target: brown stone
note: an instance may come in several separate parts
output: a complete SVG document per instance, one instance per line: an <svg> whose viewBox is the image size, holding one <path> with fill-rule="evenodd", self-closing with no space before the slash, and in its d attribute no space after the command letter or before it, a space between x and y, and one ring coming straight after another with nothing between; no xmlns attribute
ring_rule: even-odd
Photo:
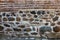
<svg viewBox="0 0 60 40"><path fill-rule="evenodd" d="M30 28L26 28L25 30L24 28L24 31L29 32L32 30Z"/></svg>
<svg viewBox="0 0 60 40"><path fill-rule="evenodd" d="M9 20L5 17L4 16L3 21L7 21Z"/></svg>
<svg viewBox="0 0 60 40"><path fill-rule="evenodd" d="M45 18L41 18L45 20L49 18L43 17Z"/></svg>
<svg viewBox="0 0 60 40"><path fill-rule="evenodd" d="M28 21L28 18L23 18L24 21Z"/></svg>
<svg viewBox="0 0 60 40"><path fill-rule="evenodd" d="M60 12L56 14L56 15L60 15Z"/></svg>
<svg viewBox="0 0 60 40"><path fill-rule="evenodd" d="M24 11L24 13L29 13L29 11Z"/></svg>
<svg viewBox="0 0 60 40"><path fill-rule="evenodd" d="M25 25L20 25L17 27L25 28Z"/></svg>
<svg viewBox="0 0 60 40"><path fill-rule="evenodd" d="M32 21L35 19L31 18L28 20Z"/></svg>
<svg viewBox="0 0 60 40"><path fill-rule="evenodd" d="M20 21L22 19L20 17L16 17L16 21Z"/></svg>
<svg viewBox="0 0 60 40"><path fill-rule="evenodd" d="M58 25L60 25L60 22L57 22Z"/></svg>
<svg viewBox="0 0 60 40"><path fill-rule="evenodd" d="M13 30L8 28L4 31L6 31L9 32Z"/></svg>
<svg viewBox="0 0 60 40"><path fill-rule="evenodd" d="M2 19L0 17L0 22L2 22Z"/></svg>
<svg viewBox="0 0 60 40"><path fill-rule="evenodd" d="M22 14L22 17L26 17L26 14Z"/></svg>
<svg viewBox="0 0 60 40"><path fill-rule="evenodd" d="M60 30L60 26L55 26L57 27L53 27L53 31L55 32L59 32Z"/></svg>
<svg viewBox="0 0 60 40"><path fill-rule="evenodd" d="M4 27L0 25L0 30L1 32L4 28Z"/></svg>
<svg viewBox="0 0 60 40"><path fill-rule="evenodd" d="M9 17L8 20L11 21L15 21L15 18L11 17Z"/></svg>
<svg viewBox="0 0 60 40"><path fill-rule="evenodd" d="M22 37L22 34L16 34L17 37Z"/></svg>

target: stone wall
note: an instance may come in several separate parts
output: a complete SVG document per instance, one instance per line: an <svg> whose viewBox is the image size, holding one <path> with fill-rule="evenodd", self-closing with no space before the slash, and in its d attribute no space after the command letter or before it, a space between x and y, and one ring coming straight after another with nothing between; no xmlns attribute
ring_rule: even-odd
<svg viewBox="0 0 60 40"><path fill-rule="evenodd" d="M34 1L30 0L23 0L25 1L21 0L20 1L19 0L15 1L11 2L13 1L1 1L0 4L0 32L1 36L17 37L43 37L41 36L46 37L48 36L50 38L60 38L59 33L60 35L59 30L60 32L60 1L59 0L55 0L51 1L53 0L47 1L49 0L45 1L46 0L42 1L44 0L41 1L37 0L39 1L33 0ZM46 31L46 35L45 33Z"/></svg>
<svg viewBox="0 0 60 40"><path fill-rule="evenodd" d="M45 27L51 27L49 29L47 28L46 30L49 30L51 28L50 32L51 31L52 33L53 29L52 31L53 27L59 26L58 27L60 26L60 20L59 22L60 18L60 10L56 9L58 10L54 9L23 9L25 10L20 9L19 11L15 13L9 12L0 12L0 25L1 29L0 27L0 32L2 32L6 35L14 36L18 37L22 37L26 36L24 37L29 36L31 36L36 37L34 36L38 37L42 36L40 34L40 31L41 33L40 28L44 26ZM45 29L43 29L44 32ZM21 36L21 35L22 35L22 36Z"/></svg>

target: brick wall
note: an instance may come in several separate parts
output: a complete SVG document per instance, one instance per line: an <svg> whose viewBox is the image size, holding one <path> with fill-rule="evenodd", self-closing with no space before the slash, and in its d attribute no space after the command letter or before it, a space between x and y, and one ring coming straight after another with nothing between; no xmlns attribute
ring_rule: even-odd
<svg viewBox="0 0 60 40"><path fill-rule="evenodd" d="M25 8L25 9L28 9L29 8L29 9L59 9L60 8L60 1L59 0L53 0L53 1L51 0L50 1L34 1L35 0L31 1L31 0L29 0L27 1L27 0L25 0L23 1L23 0L9 0L8 2L3 2L2 1L0 2L0 6L1 7L0 10L2 9L2 10L5 9L5 10L10 9L10 8L16 10L17 9L18 10L18 9L24 9ZM11 6L8 6L11 5ZM4 6L3 5L4 5ZM3 6L3 7L2 6ZM7 6L7 7L6 7Z"/></svg>

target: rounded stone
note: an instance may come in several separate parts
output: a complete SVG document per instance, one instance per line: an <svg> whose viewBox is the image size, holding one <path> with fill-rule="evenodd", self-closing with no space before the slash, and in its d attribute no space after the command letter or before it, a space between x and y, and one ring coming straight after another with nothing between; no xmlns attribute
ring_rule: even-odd
<svg viewBox="0 0 60 40"><path fill-rule="evenodd" d="M33 18L28 19L31 21L32 21L35 19Z"/></svg>
<svg viewBox="0 0 60 40"><path fill-rule="evenodd" d="M19 13L23 13L23 11L19 11Z"/></svg>
<svg viewBox="0 0 60 40"><path fill-rule="evenodd" d="M46 31L51 32L52 31L51 27L46 26L42 26L42 28L41 26L39 30L41 34L44 34Z"/></svg>
<svg viewBox="0 0 60 40"><path fill-rule="evenodd" d="M21 29L15 28L12 29L15 31L21 31Z"/></svg>
<svg viewBox="0 0 60 40"><path fill-rule="evenodd" d="M7 13L2 13L3 16L7 15L5 14Z"/></svg>
<svg viewBox="0 0 60 40"><path fill-rule="evenodd" d="M51 26L54 26L55 24L56 23L51 23Z"/></svg>
<svg viewBox="0 0 60 40"><path fill-rule="evenodd" d="M8 24L4 24L5 27L10 27L10 25Z"/></svg>
<svg viewBox="0 0 60 40"><path fill-rule="evenodd" d="M29 32L32 30L29 28L25 28L24 31Z"/></svg>
<svg viewBox="0 0 60 40"><path fill-rule="evenodd" d="M48 25L50 23L45 23L45 25Z"/></svg>
<svg viewBox="0 0 60 40"><path fill-rule="evenodd" d="M33 35L37 35L37 33L35 32L30 33Z"/></svg>
<svg viewBox="0 0 60 40"><path fill-rule="evenodd" d="M11 21L15 21L15 18L13 17L8 17L8 20Z"/></svg>
<svg viewBox="0 0 60 40"><path fill-rule="evenodd" d="M25 28L25 25L20 25L17 27L24 28Z"/></svg>
<svg viewBox="0 0 60 40"><path fill-rule="evenodd" d="M58 24L59 25L60 25L60 21L56 23Z"/></svg>
<svg viewBox="0 0 60 40"><path fill-rule="evenodd" d="M28 21L28 18L23 18L23 21Z"/></svg>
<svg viewBox="0 0 60 40"><path fill-rule="evenodd" d="M41 11L37 11L37 14L40 15L41 15Z"/></svg>
<svg viewBox="0 0 60 40"><path fill-rule="evenodd" d="M8 28L4 31L10 32L11 31L13 30L9 28Z"/></svg>
<svg viewBox="0 0 60 40"><path fill-rule="evenodd" d="M16 21L21 21L21 18L20 17L16 17Z"/></svg>
<svg viewBox="0 0 60 40"><path fill-rule="evenodd" d="M36 12L34 11L29 12L32 14L36 14Z"/></svg>
<svg viewBox="0 0 60 40"><path fill-rule="evenodd" d="M60 27L59 26L55 26L54 28L53 26L53 31L55 32L59 32L60 31Z"/></svg>
<svg viewBox="0 0 60 40"><path fill-rule="evenodd" d="M5 17L4 16L3 21L8 21L7 17Z"/></svg>
<svg viewBox="0 0 60 40"><path fill-rule="evenodd" d="M56 21L57 21L59 17L57 16L56 16L51 20Z"/></svg>
<svg viewBox="0 0 60 40"><path fill-rule="evenodd" d="M0 30L1 32L4 28L4 27L0 25Z"/></svg>
<svg viewBox="0 0 60 40"><path fill-rule="evenodd" d="M35 15L34 14L34 18L37 18L39 16Z"/></svg>

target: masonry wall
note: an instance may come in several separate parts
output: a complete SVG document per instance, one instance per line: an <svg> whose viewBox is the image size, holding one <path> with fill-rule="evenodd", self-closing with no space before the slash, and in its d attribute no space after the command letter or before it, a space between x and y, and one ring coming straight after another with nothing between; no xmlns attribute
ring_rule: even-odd
<svg viewBox="0 0 60 40"><path fill-rule="evenodd" d="M48 31L53 31L53 27L57 27L55 26L59 27L57 30L56 34L55 32L54 34L55 34L57 35L53 35L53 34L53 32L51 36L51 34L47 34L49 38L55 38L59 37L60 39L60 34L59 36L60 32L59 34L60 29L60 1L58 0L52 0L54 1L50 0L51 1L47 0L48 1L44 0L41 1L37 0L39 1L35 0L31 1L33 0L23 0L25 1L21 0L10 0L8 1L0 1L0 35L1 33L2 37L4 36L8 37L6 36L11 37L41 37L40 32L40 28L44 26L44 27L48 27L46 26L50 27L49 30L50 28L52 29ZM45 29L48 30L48 28ZM44 28L43 31L45 31Z"/></svg>

